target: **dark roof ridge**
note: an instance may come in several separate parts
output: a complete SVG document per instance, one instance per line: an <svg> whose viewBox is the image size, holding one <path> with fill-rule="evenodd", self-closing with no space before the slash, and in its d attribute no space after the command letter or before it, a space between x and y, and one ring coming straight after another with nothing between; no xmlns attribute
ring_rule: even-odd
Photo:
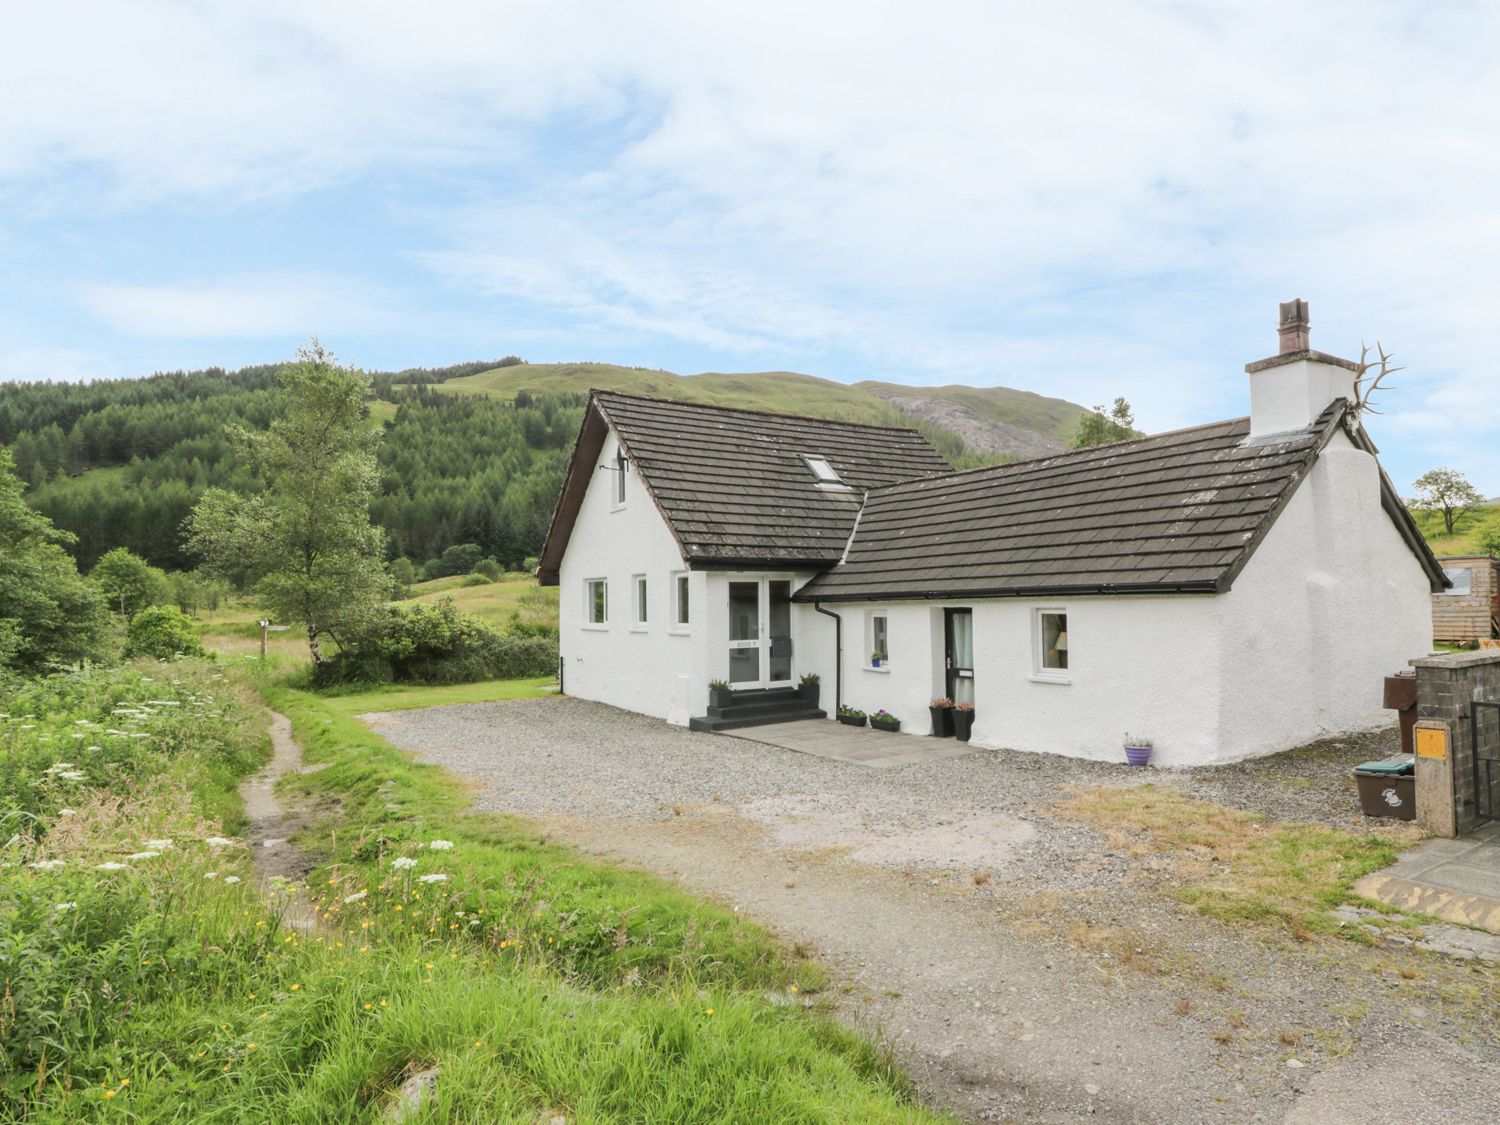
<svg viewBox="0 0 1500 1125"><path fill-rule="evenodd" d="M639 401L657 403L673 406L684 406L704 409L811 422L824 425L835 425L867 430L879 430L913 435L925 438L915 427L892 426L872 423L853 422L839 419L822 418L815 416L752 408L725 406L682 399L672 399L649 395L634 394L602 388L590 388L590 396L609 395Z"/></svg>

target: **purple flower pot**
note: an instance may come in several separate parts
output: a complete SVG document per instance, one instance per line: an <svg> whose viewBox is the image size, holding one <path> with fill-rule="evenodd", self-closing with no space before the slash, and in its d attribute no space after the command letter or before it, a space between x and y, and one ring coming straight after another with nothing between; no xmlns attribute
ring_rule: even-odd
<svg viewBox="0 0 1500 1125"><path fill-rule="evenodd" d="M1152 747L1127 746L1125 750L1128 764L1132 766L1143 767L1147 765L1151 756Z"/></svg>

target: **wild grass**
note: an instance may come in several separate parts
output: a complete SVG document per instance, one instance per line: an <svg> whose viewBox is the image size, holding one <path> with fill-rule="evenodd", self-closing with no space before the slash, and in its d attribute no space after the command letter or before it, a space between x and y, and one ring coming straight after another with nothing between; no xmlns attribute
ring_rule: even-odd
<svg viewBox="0 0 1500 1125"><path fill-rule="evenodd" d="M1113 845L1134 855L1164 855L1171 859L1179 884L1173 893L1205 914L1225 921L1278 927L1301 939L1313 933L1341 933L1360 941L1365 935L1351 927L1341 929L1329 910L1346 902L1360 901L1349 892L1359 877L1392 864L1405 843L1385 835L1354 833L1325 826L1276 822L1149 785L1079 789L1055 808L1063 815L1091 825L1103 832Z"/></svg>
<svg viewBox="0 0 1500 1125"><path fill-rule="evenodd" d="M347 716L462 704L548 697L556 694L556 677L543 677L529 680L503 680L454 685L421 686L395 685L333 687L321 690L318 695L329 708Z"/></svg>
<svg viewBox="0 0 1500 1125"><path fill-rule="evenodd" d="M1481 506L1468 511L1456 523L1454 533L1448 536L1440 511L1414 511L1413 515L1419 527L1435 554L1442 556L1470 555L1480 553L1476 545L1476 540L1481 532L1500 523L1500 506Z"/></svg>
<svg viewBox="0 0 1500 1125"><path fill-rule="evenodd" d="M240 694L211 664L93 672L85 682L0 687L9 815L29 825L5 846L0 874L0 1118L45 1122L383 1121L408 1075L436 1066L436 1087L404 1121L775 1121L928 1121L878 1048L800 1006L800 993L819 983L818 970L751 925L647 877L579 858L504 820L463 817L464 791L439 770L413 765L320 698L283 688L275 692L326 769L297 781L321 801L324 817L308 835L325 859L309 892L290 886L265 897L254 887L249 850L224 831L237 823L233 782L264 759L263 729ZM153 736L113 741L117 757L96 760L60 801L54 789L60 737L141 700L143 686L151 699L203 706L148 705L128 732ZM295 916L318 919L309 933L283 923L287 897L311 899Z"/></svg>

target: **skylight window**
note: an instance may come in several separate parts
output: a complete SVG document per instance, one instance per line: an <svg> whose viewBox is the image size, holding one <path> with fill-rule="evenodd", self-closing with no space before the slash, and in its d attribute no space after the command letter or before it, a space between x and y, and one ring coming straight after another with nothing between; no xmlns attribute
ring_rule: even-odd
<svg viewBox="0 0 1500 1125"><path fill-rule="evenodd" d="M843 486L843 482L836 471L827 459L804 455L804 460L816 479L819 485L836 486Z"/></svg>

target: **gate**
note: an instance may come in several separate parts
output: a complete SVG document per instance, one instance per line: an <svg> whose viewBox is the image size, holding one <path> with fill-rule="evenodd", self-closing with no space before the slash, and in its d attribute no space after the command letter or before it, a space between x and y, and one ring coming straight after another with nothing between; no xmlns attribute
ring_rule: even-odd
<svg viewBox="0 0 1500 1125"><path fill-rule="evenodd" d="M1473 765L1476 815L1485 820L1500 821L1500 701L1474 701L1471 706L1470 736Z"/></svg>

